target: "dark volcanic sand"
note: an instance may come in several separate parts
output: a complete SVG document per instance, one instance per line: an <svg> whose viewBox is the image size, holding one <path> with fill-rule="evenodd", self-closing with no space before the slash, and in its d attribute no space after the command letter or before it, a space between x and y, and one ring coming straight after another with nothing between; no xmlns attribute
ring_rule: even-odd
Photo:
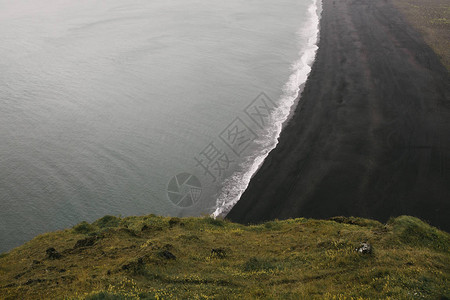
<svg viewBox="0 0 450 300"><path fill-rule="evenodd" d="M409 26L387 0L323 0L320 43L315 63L294 115L282 132L278 146L271 152L243 195L226 218L243 223L255 223L276 218L302 217L325 218L338 215L367 217L385 221L391 216L405 214L419 217L449 232L450 216L450 75L418 33Z"/></svg>

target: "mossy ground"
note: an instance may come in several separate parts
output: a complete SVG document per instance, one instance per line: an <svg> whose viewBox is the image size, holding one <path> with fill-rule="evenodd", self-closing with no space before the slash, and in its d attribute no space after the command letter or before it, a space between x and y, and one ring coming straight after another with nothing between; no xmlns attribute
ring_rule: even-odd
<svg viewBox="0 0 450 300"><path fill-rule="evenodd" d="M403 13L409 23L419 31L423 36L426 43L437 53L445 67L450 71L450 1L446 0L393 0L394 5Z"/></svg>
<svg viewBox="0 0 450 300"><path fill-rule="evenodd" d="M91 224L84 222L71 229L41 235L22 246L0 256L0 299L209 299L383 299L431 299L450 298L449 234L438 230L415 218L404 216L393 219L385 225L366 219L341 217L330 220L296 219L268 222L260 225L246 226L209 218L168 218L151 216L119 218L107 216ZM372 254L359 254L355 250L359 243L368 241L375 248ZM58 259L48 259L47 248L54 248L63 256Z"/></svg>

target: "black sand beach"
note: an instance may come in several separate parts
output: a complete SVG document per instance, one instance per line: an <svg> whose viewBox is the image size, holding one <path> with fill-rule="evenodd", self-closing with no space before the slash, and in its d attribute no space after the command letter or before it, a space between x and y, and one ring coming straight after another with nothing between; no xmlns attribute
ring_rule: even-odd
<svg viewBox="0 0 450 300"><path fill-rule="evenodd" d="M389 0L323 0L320 42L316 60L294 115L282 132L277 147L271 152L243 195L226 218L243 223L256 223L277 218L302 217L325 218L338 215L367 217L385 221L390 217L405 214L419 217L446 231L450 230L450 77L447 70L417 32L407 24Z"/></svg>

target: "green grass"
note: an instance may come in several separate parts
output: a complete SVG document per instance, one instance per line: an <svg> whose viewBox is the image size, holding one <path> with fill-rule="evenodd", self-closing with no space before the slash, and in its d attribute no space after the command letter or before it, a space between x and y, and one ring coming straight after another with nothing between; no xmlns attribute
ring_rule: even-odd
<svg viewBox="0 0 450 300"><path fill-rule="evenodd" d="M91 224L83 222L70 229L41 235L20 247L0 256L0 299L292 299L441 299L450 298L449 280L450 276L449 235L413 217L403 216L389 220L387 224L360 218L335 217L329 220L295 219L268 222L260 225L247 226L210 218L168 218L150 215L148 216L123 218L107 216ZM355 250L361 242L369 242L373 247L373 254L359 254ZM45 251L52 246L63 256L59 259L49 259Z"/></svg>
<svg viewBox="0 0 450 300"><path fill-rule="evenodd" d="M119 226L121 219L115 216L113 216L107 215L96 221L91 225L101 228L106 228L115 227Z"/></svg>
<svg viewBox="0 0 450 300"><path fill-rule="evenodd" d="M409 23L422 34L425 41L435 52L439 57L443 65L450 71L450 2L447 0L393 0L394 5L399 9Z"/></svg>

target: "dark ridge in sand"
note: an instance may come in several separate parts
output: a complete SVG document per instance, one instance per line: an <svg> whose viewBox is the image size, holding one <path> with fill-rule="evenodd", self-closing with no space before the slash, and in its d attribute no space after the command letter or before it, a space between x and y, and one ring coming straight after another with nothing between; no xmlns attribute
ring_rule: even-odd
<svg viewBox="0 0 450 300"><path fill-rule="evenodd" d="M338 215L367 217L385 221L390 217L405 214L417 216L447 231L450 225L450 75L433 51L424 42L421 36L405 22L389 1L381 0L323 0L323 10L321 22L321 37L317 57L298 106L293 117L282 132L278 146L271 152L239 201L227 216L232 221L244 223L256 223L277 218L302 217L325 218Z"/></svg>

